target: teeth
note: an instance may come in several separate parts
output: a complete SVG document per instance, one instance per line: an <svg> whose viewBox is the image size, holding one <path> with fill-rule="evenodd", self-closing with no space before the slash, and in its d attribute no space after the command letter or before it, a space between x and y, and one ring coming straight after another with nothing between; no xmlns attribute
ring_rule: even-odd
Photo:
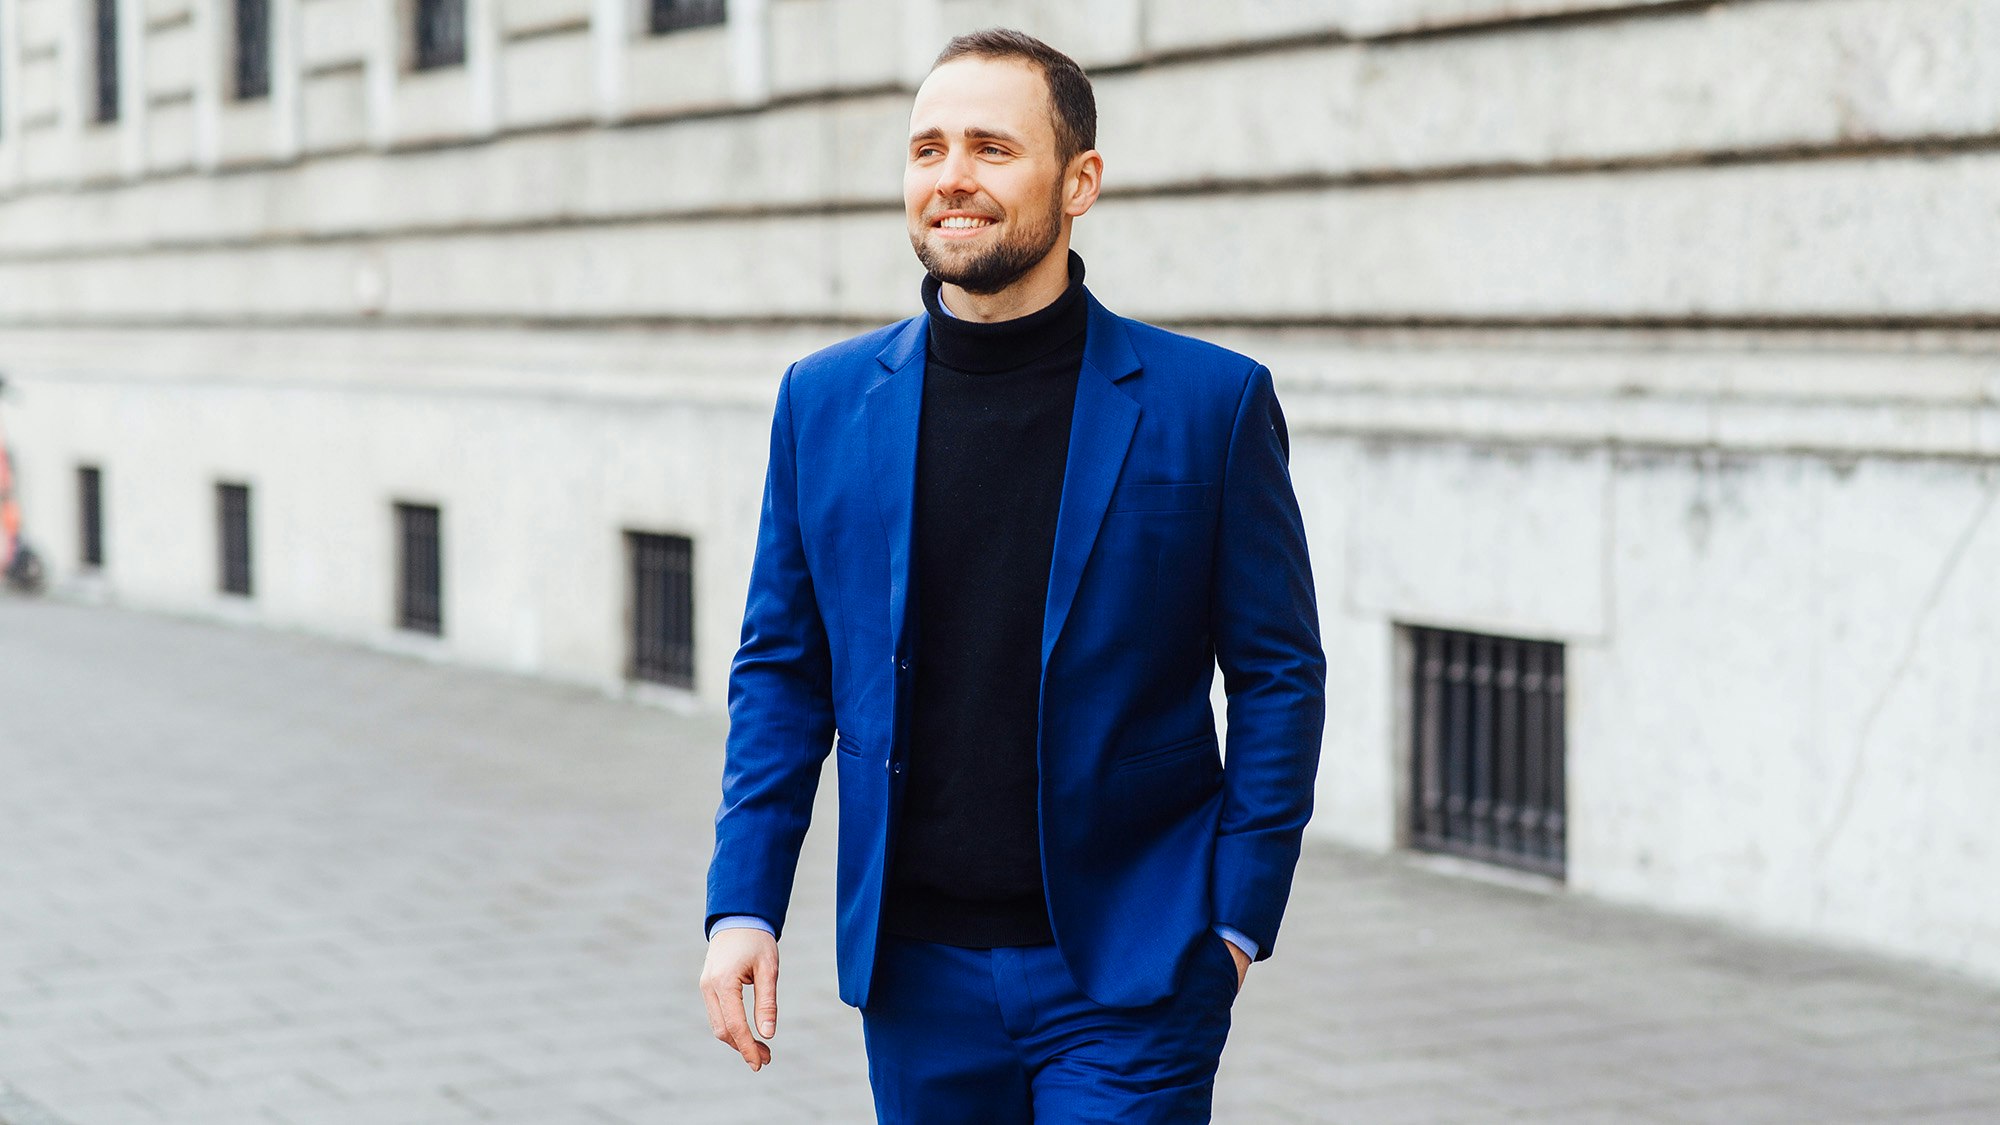
<svg viewBox="0 0 2000 1125"><path fill-rule="evenodd" d="M939 226L946 229L969 229L990 225L992 220L983 218L965 217L949 217L940 221Z"/></svg>

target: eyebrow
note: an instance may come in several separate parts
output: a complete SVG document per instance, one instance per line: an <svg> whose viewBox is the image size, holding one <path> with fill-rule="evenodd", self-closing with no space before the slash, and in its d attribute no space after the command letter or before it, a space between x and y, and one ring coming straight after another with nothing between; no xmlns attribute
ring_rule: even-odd
<svg viewBox="0 0 2000 1125"><path fill-rule="evenodd" d="M965 130L963 135L969 140L998 140L1016 147L1023 147L1020 139L1009 133L993 129L978 127L970 127ZM913 145L924 141L945 140L947 135L941 127L932 127L911 135L910 142Z"/></svg>

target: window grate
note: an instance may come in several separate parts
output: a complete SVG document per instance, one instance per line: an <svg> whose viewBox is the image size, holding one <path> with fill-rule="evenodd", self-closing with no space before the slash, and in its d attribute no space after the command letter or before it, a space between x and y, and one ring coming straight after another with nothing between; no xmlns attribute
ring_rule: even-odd
<svg viewBox="0 0 2000 1125"><path fill-rule="evenodd" d="M94 0L94 60L95 96L93 108L94 120L100 123L114 122L119 118L118 27L118 0Z"/></svg>
<svg viewBox="0 0 2000 1125"><path fill-rule="evenodd" d="M718 25L726 22L726 0L649 0L649 29L654 35L700 27Z"/></svg>
<svg viewBox="0 0 2000 1125"><path fill-rule="evenodd" d="M1408 631L1413 652L1412 845L1422 849L1451 853L1559 877L1565 870L1564 720L1564 650L1560 644L1413 626Z"/></svg>
<svg viewBox="0 0 2000 1125"><path fill-rule="evenodd" d="M82 566L100 568L104 565L102 487L101 468L94 466L79 466L78 473L79 518L79 558Z"/></svg>
<svg viewBox="0 0 2000 1125"><path fill-rule="evenodd" d="M247 485L222 483L217 485L220 590L225 593L249 596L252 592L250 530L250 491Z"/></svg>
<svg viewBox="0 0 2000 1125"><path fill-rule="evenodd" d="M686 537L627 531L632 580L631 651L627 674L632 678L692 689L694 670L692 540Z"/></svg>
<svg viewBox="0 0 2000 1125"><path fill-rule="evenodd" d="M437 507L399 503L396 507L401 551L398 602L398 622L400 628L437 635L442 633L441 563L441 528L440 511Z"/></svg>
<svg viewBox="0 0 2000 1125"><path fill-rule="evenodd" d="M270 91L270 0L234 0L235 95L238 100L252 100L268 96Z"/></svg>
<svg viewBox="0 0 2000 1125"><path fill-rule="evenodd" d="M465 0L415 0L415 14L414 67L419 70L461 65L465 60Z"/></svg>

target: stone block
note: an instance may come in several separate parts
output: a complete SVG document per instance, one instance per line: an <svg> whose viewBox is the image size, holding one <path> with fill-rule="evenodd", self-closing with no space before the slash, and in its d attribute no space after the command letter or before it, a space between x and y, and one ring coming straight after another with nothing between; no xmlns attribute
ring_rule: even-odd
<svg viewBox="0 0 2000 1125"><path fill-rule="evenodd" d="M71 9L68 0L16 0L18 26L19 48L24 50L62 43L67 39Z"/></svg>
<svg viewBox="0 0 2000 1125"><path fill-rule="evenodd" d="M1357 476L1348 505L1346 584L1338 596L1348 612L1410 624L1443 624L1511 635L1562 640L1602 638L1607 631L1607 458L1597 453L1382 445L1352 464Z"/></svg>
<svg viewBox="0 0 2000 1125"><path fill-rule="evenodd" d="M1142 0L1107 0L1086 4L1069 3L1064 0L939 0L940 18L945 36L996 26L1014 27L1045 39L1087 67L1126 62L1142 54Z"/></svg>
<svg viewBox="0 0 2000 1125"><path fill-rule="evenodd" d="M892 3L827 3L822 0L780 0L767 8L772 94L783 97L808 93L873 87L900 81L903 58L902 7Z"/></svg>
<svg viewBox="0 0 2000 1125"><path fill-rule="evenodd" d="M403 73L393 87L391 118L395 144L431 144L469 138L479 129L475 101L474 74L467 66L455 66Z"/></svg>
<svg viewBox="0 0 2000 1125"><path fill-rule="evenodd" d="M247 101L225 101L218 110L216 125L216 150L218 163L224 165L265 162L272 158L276 150L276 109L271 99L263 98Z"/></svg>
<svg viewBox="0 0 2000 1125"><path fill-rule="evenodd" d="M149 171L165 173L192 170L195 159L196 110L191 100L151 107L145 117L146 143L146 163Z"/></svg>
<svg viewBox="0 0 2000 1125"><path fill-rule="evenodd" d="M24 64L16 62L15 91L19 102L14 120L19 121L32 120L61 112L63 101L62 70L58 58L46 57Z"/></svg>
<svg viewBox="0 0 2000 1125"><path fill-rule="evenodd" d="M301 149L307 153L348 150L364 143L368 135L365 76L359 68L309 76L301 84Z"/></svg>
<svg viewBox="0 0 2000 1125"><path fill-rule="evenodd" d="M520 128L589 120L593 115L592 44L587 29L502 43L501 49L502 101L502 127Z"/></svg>
<svg viewBox="0 0 2000 1125"><path fill-rule="evenodd" d="M360 0L295 0L298 25L299 58L301 69L306 73L347 64L359 63L368 56L380 31L372 25L375 8Z"/></svg>
<svg viewBox="0 0 2000 1125"><path fill-rule="evenodd" d="M1504 24L1522 19L1627 8L1637 10L1672 2L1663 0L1505 0L1250 0L1234 3L1215 3L1210 0L1146 0L1144 9L1145 47L1151 52L1203 50L1273 39L1316 36L1365 38L1478 24Z"/></svg>
<svg viewBox="0 0 2000 1125"><path fill-rule="evenodd" d="M733 104L732 67L727 28L718 26L693 29L657 36L638 34L629 42L625 62L625 85L622 113L633 116L649 116L716 108Z"/></svg>
<svg viewBox="0 0 2000 1125"><path fill-rule="evenodd" d="M591 10L590 0L498 0L497 13L500 31L503 38L561 28L573 27L580 33L587 34Z"/></svg>
<svg viewBox="0 0 2000 1125"><path fill-rule="evenodd" d="M192 93L196 85L196 69L202 65L203 53L199 39L204 30L195 22L186 22L149 34L144 38L144 88L149 97Z"/></svg>

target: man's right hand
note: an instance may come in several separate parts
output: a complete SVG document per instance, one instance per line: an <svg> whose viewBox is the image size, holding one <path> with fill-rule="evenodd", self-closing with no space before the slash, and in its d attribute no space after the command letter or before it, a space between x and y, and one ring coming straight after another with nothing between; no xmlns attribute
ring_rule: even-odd
<svg viewBox="0 0 2000 1125"><path fill-rule="evenodd" d="M758 1032L768 1040L776 1031L778 959L777 938L756 928L733 928L713 934L699 982L713 1035L737 1050L754 1072L771 1060L771 1049L752 1034L741 993L745 985L751 985Z"/></svg>

